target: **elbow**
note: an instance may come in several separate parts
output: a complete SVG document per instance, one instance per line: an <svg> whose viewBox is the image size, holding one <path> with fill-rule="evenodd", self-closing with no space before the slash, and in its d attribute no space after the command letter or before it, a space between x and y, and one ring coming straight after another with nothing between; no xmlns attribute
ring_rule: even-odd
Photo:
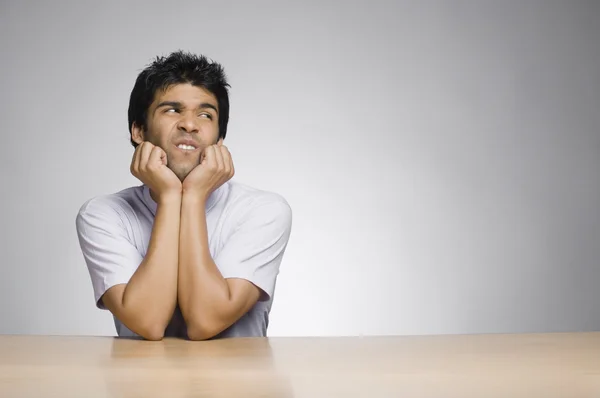
<svg viewBox="0 0 600 398"><path fill-rule="evenodd" d="M189 340L194 341L202 341L207 340L215 336L221 332L222 328L218 327L215 323L201 322L193 322L188 326L187 331L187 335Z"/></svg>
<svg viewBox="0 0 600 398"><path fill-rule="evenodd" d="M160 341L164 338L166 326L159 323L156 323L139 328L137 334L146 340L153 341Z"/></svg>
<svg viewBox="0 0 600 398"><path fill-rule="evenodd" d="M150 332L145 332L145 333L141 335L145 340L152 341L159 341L163 340L164 336L164 333L156 332L148 331Z"/></svg>
<svg viewBox="0 0 600 398"><path fill-rule="evenodd" d="M197 326L192 326L194 327L188 327L187 334L189 340L194 341L202 341L207 340L215 336L218 333L214 333L209 329Z"/></svg>

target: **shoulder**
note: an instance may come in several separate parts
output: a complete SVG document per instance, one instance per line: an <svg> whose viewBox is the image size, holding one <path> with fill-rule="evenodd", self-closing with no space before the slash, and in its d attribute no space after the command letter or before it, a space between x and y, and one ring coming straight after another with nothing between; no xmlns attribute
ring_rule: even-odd
<svg viewBox="0 0 600 398"><path fill-rule="evenodd" d="M240 223L253 219L267 223L274 222L285 227L291 225L292 219L292 209L289 203L283 195L276 192L260 189L235 181L229 181L228 206L233 217Z"/></svg>
<svg viewBox="0 0 600 398"><path fill-rule="evenodd" d="M97 222L108 223L118 222L126 218L134 212L133 202L137 200L142 194L142 187L130 187L114 193L98 195L88 199L81 205L77 213L76 219L78 227L85 223Z"/></svg>

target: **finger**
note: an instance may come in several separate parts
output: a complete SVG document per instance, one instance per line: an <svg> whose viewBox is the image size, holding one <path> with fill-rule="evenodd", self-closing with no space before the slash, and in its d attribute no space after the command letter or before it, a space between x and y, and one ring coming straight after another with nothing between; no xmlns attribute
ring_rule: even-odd
<svg viewBox="0 0 600 398"><path fill-rule="evenodd" d="M217 143L218 146L222 146L223 144L223 138L220 138Z"/></svg>
<svg viewBox="0 0 600 398"><path fill-rule="evenodd" d="M215 160L217 165L217 169L220 171L224 171L225 169L225 163L223 157L222 150L221 152L221 147L217 145L214 149L215 155Z"/></svg>
<svg viewBox="0 0 600 398"><path fill-rule="evenodd" d="M154 146L151 151L151 152L149 156L148 164L152 166L157 166L161 164L164 165L166 164L165 154L163 150L159 147L158 146Z"/></svg>
<svg viewBox="0 0 600 398"><path fill-rule="evenodd" d="M211 148L211 146L205 147L201 154L201 163L202 163L206 164L209 160L209 158L208 154Z"/></svg>
<svg viewBox="0 0 600 398"><path fill-rule="evenodd" d="M221 151L223 158L225 171L229 177L231 177L233 169L233 163L232 158L230 152L226 146L221 146Z"/></svg>
<svg viewBox="0 0 600 398"><path fill-rule="evenodd" d="M140 156L140 160L139 169L141 170L145 170L147 166L152 150L155 147L149 142L143 142L142 145Z"/></svg>
<svg viewBox="0 0 600 398"><path fill-rule="evenodd" d="M203 163L210 169L216 169L217 165L215 157L215 148L214 146L210 146L205 149L204 154L204 159Z"/></svg>

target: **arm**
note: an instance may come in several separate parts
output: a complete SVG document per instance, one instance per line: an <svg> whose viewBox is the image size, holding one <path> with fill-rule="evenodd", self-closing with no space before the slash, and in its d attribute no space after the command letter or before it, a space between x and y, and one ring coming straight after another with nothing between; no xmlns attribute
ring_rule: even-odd
<svg viewBox="0 0 600 398"><path fill-rule="evenodd" d="M258 287L243 279L225 279L219 270L209 251L205 209L205 201L190 195L184 195L182 200L178 290L179 303L188 328L189 339L200 340L211 338L231 325L251 308L258 301L260 294Z"/></svg>
<svg viewBox="0 0 600 398"><path fill-rule="evenodd" d="M228 150L220 141L218 145L206 148L202 162L186 178L183 183L182 214L180 242L178 296L180 307L187 325L188 337L193 340L202 340L211 338L230 326L253 307L258 300L266 300L272 295L280 263L289 237L291 226L291 210L282 198L271 198L245 211L245 215L238 219L236 229L216 258L212 258L209 249L205 210L206 200L211 192L233 176L233 166Z"/></svg>
<svg viewBox="0 0 600 398"><path fill-rule="evenodd" d="M133 332L148 340L160 340L174 310L176 299L178 237L180 201L175 199L159 203L148 250L144 259L131 241L117 204L100 199L94 199L85 204L79 212L76 219L77 232L80 246L90 274L98 308L107 309L120 321Z"/></svg>
<svg viewBox="0 0 600 398"><path fill-rule="evenodd" d="M119 284L108 289L101 299L106 308L133 332L149 340L159 340L163 338L165 330L173 314L177 299L177 274L181 197L174 197L158 203L157 210L147 254L127 284Z"/></svg>
<svg viewBox="0 0 600 398"><path fill-rule="evenodd" d="M147 339L158 340L162 338L166 327L172 316L176 304L177 274L181 197L181 183L177 177L166 165L166 155L163 150L147 142L140 142L134 153L131 166L132 174L146 184L156 196L158 204L148 249L144 259L130 240L118 204L106 203L102 200L88 202L80 211L77 218L77 229L81 248L91 276L98 307L107 309L120 321L133 332Z"/></svg>

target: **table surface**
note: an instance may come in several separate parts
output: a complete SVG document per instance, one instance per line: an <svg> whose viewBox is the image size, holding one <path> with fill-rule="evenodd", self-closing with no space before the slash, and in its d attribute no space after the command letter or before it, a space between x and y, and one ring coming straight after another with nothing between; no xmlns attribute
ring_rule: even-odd
<svg viewBox="0 0 600 398"><path fill-rule="evenodd" d="M14 398L29 397L126 397L275 397L279 398L360 397L374 398L381 397L545 397L600 397L600 333L551 333L547 334L509 334L383 337L302 337L243 338L196 342L168 338L159 342L103 337L0 335L0 397Z"/></svg>

